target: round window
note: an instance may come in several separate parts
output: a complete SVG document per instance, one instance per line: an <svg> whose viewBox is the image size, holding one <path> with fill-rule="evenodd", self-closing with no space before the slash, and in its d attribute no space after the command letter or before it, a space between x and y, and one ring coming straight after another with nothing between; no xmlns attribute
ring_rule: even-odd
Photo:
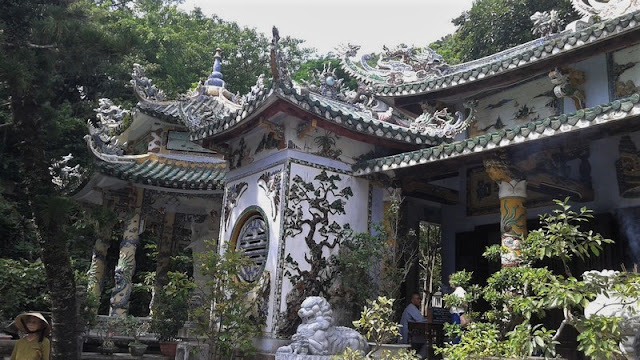
<svg viewBox="0 0 640 360"><path fill-rule="evenodd" d="M238 234L236 245L236 250L243 250L245 254L253 261L253 265L245 267L239 275L241 279L251 282L257 280L260 276L265 266L268 250L268 228L263 217L259 214L253 214L243 224Z"/></svg>

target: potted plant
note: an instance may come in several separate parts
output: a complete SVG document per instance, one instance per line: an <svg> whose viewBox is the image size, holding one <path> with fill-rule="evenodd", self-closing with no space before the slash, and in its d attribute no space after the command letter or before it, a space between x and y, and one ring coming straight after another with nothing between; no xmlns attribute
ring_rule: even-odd
<svg viewBox="0 0 640 360"><path fill-rule="evenodd" d="M189 299L190 289L175 286L179 281L178 276L183 275L179 273L168 274L173 280L159 292L155 296L154 300L152 317L150 327L150 331L156 334L159 341L160 349L163 355L170 357L175 357L177 345L176 339L180 330L183 326L188 317L188 309L186 305Z"/></svg>
<svg viewBox="0 0 640 360"><path fill-rule="evenodd" d="M97 334L101 340L101 344L98 348L98 352L104 355L110 355L114 353L116 347L113 339L114 333L115 323L112 318L107 318L105 321L101 322L97 325Z"/></svg>
<svg viewBox="0 0 640 360"><path fill-rule="evenodd" d="M118 324L123 334L130 337L133 337L134 341L130 342L128 345L130 354L133 356L141 356L145 353L147 348L147 344L145 344L140 341L140 337L146 334L148 331L149 324L145 322L140 321L135 317L130 315L125 317L117 319Z"/></svg>
<svg viewBox="0 0 640 360"><path fill-rule="evenodd" d="M400 325L392 320L394 312L393 307L394 299L383 297L379 297L374 301L368 301L368 305L363 308L360 319L353 322L354 327L361 332L371 342L369 352L364 356L359 352L348 349L343 355L346 360L373 359L397 360L402 359L410 360L419 358L415 351L409 350L410 344L397 344L395 343L400 334Z"/></svg>
<svg viewBox="0 0 640 360"><path fill-rule="evenodd" d="M492 308L481 316L472 313L472 322L463 329L457 325L449 325L447 329L450 337L460 337L459 344L448 344L437 350L450 360L486 358L529 358L533 356L548 358L557 358L556 347L560 340L560 336L567 327L572 327L579 332L577 349L590 358L602 360L619 359L623 354L620 344L623 339L624 317L617 314L606 314L600 309L584 312L596 304L599 297L607 300L604 305L610 306L613 299L620 299L621 305L637 305L640 298L640 274L627 272L585 273L581 276L572 275L571 262L574 258L582 259L601 253L604 244L613 242L595 233L581 229L580 224L584 224L593 217L590 210L583 208L576 212L572 210L567 200L554 202L561 208L541 217L541 228L520 239L519 265L514 267L503 267L489 278L486 285L479 292ZM550 312L558 314L561 321L557 328L547 329L542 323ZM485 256L498 262L505 249L498 245L487 249ZM444 297L449 306L457 306L474 298L459 299L451 295ZM555 260L561 269L555 272L541 262ZM459 280L465 276L455 276Z"/></svg>

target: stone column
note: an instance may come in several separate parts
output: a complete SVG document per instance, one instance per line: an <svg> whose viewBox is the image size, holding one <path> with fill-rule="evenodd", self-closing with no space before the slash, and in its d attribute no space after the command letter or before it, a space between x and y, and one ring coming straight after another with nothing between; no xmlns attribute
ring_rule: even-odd
<svg viewBox="0 0 640 360"><path fill-rule="evenodd" d="M502 246L507 252L502 254L501 260L502 266L517 266L520 262L520 244L521 238L527 235L525 202L526 200L526 180L511 180L498 182L501 217L501 242Z"/></svg>
<svg viewBox="0 0 640 360"><path fill-rule="evenodd" d="M135 255L139 239L139 231L141 216L143 193L143 189L136 189L135 206L133 211L127 221L126 226L120 246L119 259L115 271L115 287L112 292L110 316L126 317L129 304L129 300L132 289L132 278L135 271Z"/></svg>
<svg viewBox="0 0 640 360"><path fill-rule="evenodd" d="M490 178L498 184L499 190L498 196L500 201L501 223L500 229L501 233L501 242L504 252L501 257L502 266L518 266L520 263L520 242L522 237L527 235L526 220L527 220L525 203L526 199L526 181L520 176L516 175L509 165L506 155L502 154L501 158L484 159L484 163L485 169Z"/></svg>

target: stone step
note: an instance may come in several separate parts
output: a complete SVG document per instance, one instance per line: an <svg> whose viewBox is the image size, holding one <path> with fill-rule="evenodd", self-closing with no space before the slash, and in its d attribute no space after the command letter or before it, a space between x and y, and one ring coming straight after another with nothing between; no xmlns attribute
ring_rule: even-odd
<svg viewBox="0 0 640 360"><path fill-rule="evenodd" d="M132 356L128 353L115 353L111 355L104 355L99 353L87 352L82 352L82 360L126 360L130 359L143 360L174 360L171 358L156 354L146 354L141 357Z"/></svg>

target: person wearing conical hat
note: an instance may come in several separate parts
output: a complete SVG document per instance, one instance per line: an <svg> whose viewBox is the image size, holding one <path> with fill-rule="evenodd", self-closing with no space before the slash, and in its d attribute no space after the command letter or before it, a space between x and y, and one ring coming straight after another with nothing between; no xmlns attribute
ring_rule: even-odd
<svg viewBox="0 0 640 360"><path fill-rule="evenodd" d="M16 342L11 356L11 360L50 360L50 340L45 336L49 334L50 325L41 313L35 312L29 312L18 315L15 320L16 327L22 332L27 335Z"/></svg>

